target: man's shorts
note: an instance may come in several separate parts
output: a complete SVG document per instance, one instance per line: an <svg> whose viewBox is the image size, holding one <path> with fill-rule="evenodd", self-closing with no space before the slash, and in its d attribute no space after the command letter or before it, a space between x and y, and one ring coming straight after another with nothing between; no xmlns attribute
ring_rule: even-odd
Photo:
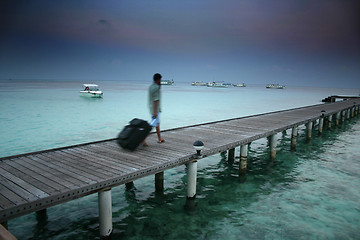
<svg viewBox="0 0 360 240"><path fill-rule="evenodd" d="M160 113L158 113L156 118L155 119L153 114L151 117L151 119L149 124L153 127L157 127L160 123L160 119L159 117Z"/></svg>

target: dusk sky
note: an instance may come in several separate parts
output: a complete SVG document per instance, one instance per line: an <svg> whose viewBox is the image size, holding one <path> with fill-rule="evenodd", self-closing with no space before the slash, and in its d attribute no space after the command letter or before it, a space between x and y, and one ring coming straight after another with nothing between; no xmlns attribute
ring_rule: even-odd
<svg viewBox="0 0 360 240"><path fill-rule="evenodd" d="M349 88L360 88L360 0L225 0L221 1L207 0L160 1L114 0L101 1L63 0L36 0L32 1L4 0L0 4L0 79L54 79L91 81L106 80L151 81L154 72L160 72L165 79L172 79L176 82L208 81L243 82L247 84L260 84L275 83L300 86L315 86Z"/></svg>

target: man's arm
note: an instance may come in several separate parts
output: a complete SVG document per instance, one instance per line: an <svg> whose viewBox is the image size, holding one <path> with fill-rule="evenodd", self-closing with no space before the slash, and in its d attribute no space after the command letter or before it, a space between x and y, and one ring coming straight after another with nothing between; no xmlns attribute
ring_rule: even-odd
<svg viewBox="0 0 360 240"><path fill-rule="evenodd" d="M153 104L154 108L153 107L154 111L154 114L153 115L155 119L157 116L158 110L157 112L158 106L159 101L157 100L153 102L154 106Z"/></svg>

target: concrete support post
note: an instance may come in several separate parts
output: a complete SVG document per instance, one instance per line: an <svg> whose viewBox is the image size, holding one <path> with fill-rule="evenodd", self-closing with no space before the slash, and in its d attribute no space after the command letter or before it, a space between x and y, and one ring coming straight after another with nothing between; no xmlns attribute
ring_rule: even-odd
<svg viewBox="0 0 360 240"><path fill-rule="evenodd" d="M340 121L340 113L342 112L337 112L339 113L336 113L335 121L335 125L338 126Z"/></svg>
<svg viewBox="0 0 360 240"><path fill-rule="evenodd" d="M342 110L341 113L341 122L344 123L345 119L345 110Z"/></svg>
<svg viewBox="0 0 360 240"><path fill-rule="evenodd" d="M350 110L350 114L352 119L354 116L354 107L351 107Z"/></svg>
<svg viewBox="0 0 360 240"><path fill-rule="evenodd" d="M127 190L132 190L130 189L134 188L134 182L132 181L125 184L126 191Z"/></svg>
<svg viewBox="0 0 360 240"><path fill-rule="evenodd" d="M310 122L309 121L306 125L306 132L307 140L310 140L312 136L312 123Z"/></svg>
<svg viewBox="0 0 360 240"><path fill-rule="evenodd" d="M233 161L235 158L235 148L231 149L229 149L228 154L228 159L229 161Z"/></svg>
<svg viewBox="0 0 360 240"><path fill-rule="evenodd" d="M113 229L112 226L112 205L111 192L111 188L109 188L98 192L98 196L99 214L99 219L100 223L99 225L100 233L100 237L103 239L108 239L112 236L111 235Z"/></svg>
<svg viewBox="0 0 360 240"><path fill-rule="evenodd" d="M296 146L298 131L297 127L293 127L292 129L291 142L291 150L294 151L296 150Z"/></svg>
<svg viewBox="0 0 360 240"><path fill-rule="evenodd" d="M324 118L322 116L319 120L318 134L321 135L323 131Z"/></svg>
<svg viewBox="0 0 360 240"><path fill-rule="evenodd" d="M327 128L330 129L331 129L332 125L332 121L333 117L334 116L330 115L328 117L328 124Z"/></svg>
<svg viewBox="0 0 360 240"><path fill-rule="evenodd" d="M277 139L276 134L274 134L270 136L270 155L271 159L274 159L272 160L276 159L276 155Z"/></svg>
<svg viewBox="0 0 360 240"><path fill-rule="evenodd" d="M246 145L241 145L240 150L240 159L239 174L241 175L245 175L247 170L247 162L248 148L248 144L244 144Z"/></svg>
<svg viewBox="0 0 360 240"><path fill-rule="evenodd" d="M347 111L347 114L346 119L349 120L350 118L350 109L345 110Z"/></svg>
<svg viewBox="0 0 360 240"><path fill-rule="evenodd" d="M196 191L197 173L197 161L194 161L187 163L187 198L195 198L196 196Z"/></svg>
<svg viewBox="0 0 360 240"><path fill-rule="evenodd" d="M160 173L155 174L155 191L158 192L163 192L164 188L164 172L160 172Z"/></svg>

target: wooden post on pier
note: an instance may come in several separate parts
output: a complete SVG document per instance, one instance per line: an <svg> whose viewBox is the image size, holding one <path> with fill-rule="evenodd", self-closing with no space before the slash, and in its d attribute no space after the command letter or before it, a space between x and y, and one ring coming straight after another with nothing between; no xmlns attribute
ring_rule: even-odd
<svg viewBox="0 0 360 240"><path fill-rule="evenodd" d="M130 189L134 188L134 182L132 181L130 182L129 182L125 184L126 190L132 190Z"/></svg>
<svg viewBox="0 0 360 240"><path fill-rule="evenodd" d="M276 155L277 139L276 134L274 134L270 136L270 157L273 161L274 160L276 159Z"/></svg>
<svg viewBox="0 0 360 240"><path fill-rule="evenodd" d="M234 161L235 157L235 148L231 149L229 149L228 154L228 161Z"/></svg>
<svg viewBox="0 0 360 240"><path fill-rule="evenodd" d="M329 115L328 118L328 124L327 129L331 129L332 125L332 120L333 116L331 115Z"/></svg>
<svg viewBox="0 0 360 240"><path fill-rule="evenodd" d="M307 140L310 140L312 136L312 122L308 122L307 124L306 122L306 132Z"/></svg>
<svg viewBox="0 0 360 240"><path fill-rule="evenodd" d="M160 172L160 173L155 174L155 191L158 192L163 192L164 188L164 172Z"/></svg>
<svg viewBox="0 0 360 240"><path fill-rule="evenodd" d="M345 110L347 111L347 115L346 119L349 120L350 118L350 109Z"/></svg>
<svg viewBox="0 0 360 240"><path fill-rule="evenodd" d="M197 161L194 161L187 163L187 198L192 199L196 197L196 191L197 173Z"/></svg>
<svg viewBox="0 0 360 240"><path fill-rule="evenodd" d="M318 131L318 135L321 135L323 131L323 129L324 117L322 117L324 116L320 117L319 122Z"/></svg>
<svg viewBox="0 0 360 240"><path fill-rule="evenodd" d="M246 174L247 168L247 162L248 148L248 144L244 144L246 145L241 145L240 150L240 158L239 175L241 176Z"/></svg>
<svg viewBox="0 0 360 240"><path fill-rule="evenodd" d="M99 218L100 224L99 222L100 237L103 239L110 239L113 228L112 227L112 205L111 192L111 188L107 188L98 192Z"/></svg>
<svg viewBox="0 0 360 240"><path fill-rule="evenodd" d="M345 110L342 110L341 113L341 122L344 123L345 119Z"/></svg>
<svg viewBox="0 0 360 240"><path fill-rule="evenodd" d="M292 129L291 142L291 151L295 151L296 150L296 146L298 131L297 127L293 127Z"/></svg>
<svg viewBox="0 0 360 240"><path fill-rule="evenodd" d="M340 116L341 112L337 112L336 115L335 122L335 126L338 126L340 121Z"/></svg>

